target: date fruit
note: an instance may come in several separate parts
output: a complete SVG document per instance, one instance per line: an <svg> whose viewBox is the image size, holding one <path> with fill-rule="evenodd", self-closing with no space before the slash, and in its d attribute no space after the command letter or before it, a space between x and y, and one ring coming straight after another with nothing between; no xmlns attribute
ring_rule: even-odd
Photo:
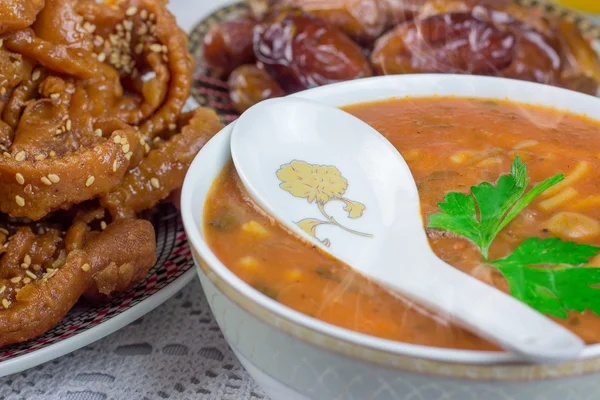
<svg viewBox="0 0 600 400"><path fill-rule="evenodd" d="M372 76L372 71L367 59L360 46L339 30L316 17L299 10L282 10L269 15L254 29L254 49L256 57L277 80L286 91L295 91L332 83Z"/></svg>
<svg viewBox="0 0 600 400"><path fill-rule="evenodd" d="M516 39L512 33L498 29L490 23L476 18L470 13L453 13L451 14L439 14L423 19L404 23L380 38L376 43L371 59L377 73L383 74L430 73L458 73L488 75L493 75L510 65L513 59Z"/></svg>
<svg viewBox="0 0 600 400"><path fill-rule="evenodd" d="M256 22L250 17L242 16L234 19L226 20L214 25L205 36L203 40L203 50L204 58L212 72L219 77L227 77L234 69L243 64L252 63L255 59L252 40L253 32Z"/></svg>
<svg viewBox="0 0 600 400"><path fill-rule="evenodd" d="M230 98L234 109L241 114L249 108L259 102L270 98L281 97L285 95L285 93L278 83L265 70L253 65L243 65L234 70L231 74L228 81Z"/></svg>

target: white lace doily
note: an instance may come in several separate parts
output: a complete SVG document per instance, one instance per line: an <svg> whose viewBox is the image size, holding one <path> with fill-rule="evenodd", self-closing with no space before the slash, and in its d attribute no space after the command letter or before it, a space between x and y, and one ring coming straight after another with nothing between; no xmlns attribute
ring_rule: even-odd
<svg viewBox="0 0 600 400"><path fill-rule="evenodd" d="M204 297L199 281L195 280L165 304L121 330L93 344L55 360L29 370L0 379L0 399L13 400L144 400L181 399L218 400L268 400L241 366L226 343Z"/></svg>

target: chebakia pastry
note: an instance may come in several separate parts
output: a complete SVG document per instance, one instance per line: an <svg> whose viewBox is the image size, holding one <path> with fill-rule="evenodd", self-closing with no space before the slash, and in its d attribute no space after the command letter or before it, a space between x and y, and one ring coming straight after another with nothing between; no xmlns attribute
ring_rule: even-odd
<svg viewBox="0 0 600 400"><path fill-rule="evenodd" d="M187 38L161 0L132 0L98 3L94 0L2 0L0 7L0 345L24 341L41 334L60 321L83 294L98 300L126 290L144 277L155 261L155 232L150 222L136 218L140 212L151 208L181 187L186 171L197 152L222 127L213 111L202 108L189 112L182 111L189 95L193 63L187 48Z"/></svg>

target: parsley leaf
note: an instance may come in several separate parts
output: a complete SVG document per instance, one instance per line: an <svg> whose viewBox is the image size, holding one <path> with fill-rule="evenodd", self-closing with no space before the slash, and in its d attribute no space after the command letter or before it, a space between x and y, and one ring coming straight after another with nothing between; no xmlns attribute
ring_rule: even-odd
<svg viewBox="0 0 600 400"><path fill-rule="evenodd" d="M541 239L536 237L532 237L527 239L507 257L489 262L490 264L502 267L529 265L555 265L560 264L581 265L586 263L599 252L600 248L591 245L579 244L572 242L565 242L558 238L551 238Z"/></svg>
<svg viewBox="0 0 600 400"><path fill-rule="evenodd" d="M509 283L511 295L535 309L543 313L559 318L567 318L567 311L583 312L588 309L600 316L600 268L573 267L549 268L538 268L524 267L511 265L511 266L498 267Z"/></svg>
<svg viewBox="0 0 600 400"><path fill-rule="evenodd" d="M489 247L499 232L510 222L541 193L564 179L564 175L557 175L533 187L528 193L524 195L529 180L526 167L517 156L512 165L510 174L501 176L495 187L487 181L471 188L471 195L453 192L446 195L443 202L438 204L442 212L430 215L428 227L448 230L467 237L479 247L485 259L488 258Z"/></svg>
<svg viewBox="0 0 600 400"><path fill-rule="evenodd" d="M574 267L570 266L555 268L532 268L526 266L535 265L562 264L580 265L586 263L599 252L600 248L595 246L578 244L573 242L565 242L557 238L540 239L536 238L528 238L511 254L505 258L490 262L499 269L509 284L511 295L535 309L543 313L560 318L567 318L567 310L583 312L588 308L600 316L600 287L593 287L600 284L600 268Z"/></svg>
<svg viewBox="0 0 600 400"><path fill-rule="evenodd" d="M507 257L492 261L488 259L489 247L499 232L505 227L540 194L564 179L564 175L554 176L533 187L529 192L525 193L529 180L526 167L517 156L512 165L510 174L500 177L496 185L485 182L471 188L471 194L448 193L439 205L441 212L431 215L428 227L444 229L462 235L474 242L481 250L484 262L497 268L505 277L509 285L511 295L538 311L559 318L567 318L569 311L583 312L588 309L600 316L600 268L580 267L600 252L599 247L571 242L565 242L557 238L528 238Z"/></svg>

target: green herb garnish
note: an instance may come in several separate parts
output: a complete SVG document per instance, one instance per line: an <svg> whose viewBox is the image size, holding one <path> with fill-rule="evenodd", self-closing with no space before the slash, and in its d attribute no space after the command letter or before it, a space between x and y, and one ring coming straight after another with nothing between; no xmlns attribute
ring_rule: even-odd
<svg viewBox="0 0 600 400"><path fill-rule="evenodd" d="M431 215L428 227L448 230L468 238L478 246L482 254L484 262L497 268L504 276L509 284L511 295L543 313L561 318L567 318L567 311L583 311L588 308L600 316L600 290L594 285L600 285L600 268L580 268L600 251L599 247L563 241L557 238L528 238L507 257L497 260L488 260L489 249L497 234L540 194L564 179L564 175L557 175L544 181L525 193L529 182L526 167L517 156L512 165L510 174L501 176L496 186L485 182L471 188L471 194L453 192L447 194L439 206L442 212Z"/></svg>

